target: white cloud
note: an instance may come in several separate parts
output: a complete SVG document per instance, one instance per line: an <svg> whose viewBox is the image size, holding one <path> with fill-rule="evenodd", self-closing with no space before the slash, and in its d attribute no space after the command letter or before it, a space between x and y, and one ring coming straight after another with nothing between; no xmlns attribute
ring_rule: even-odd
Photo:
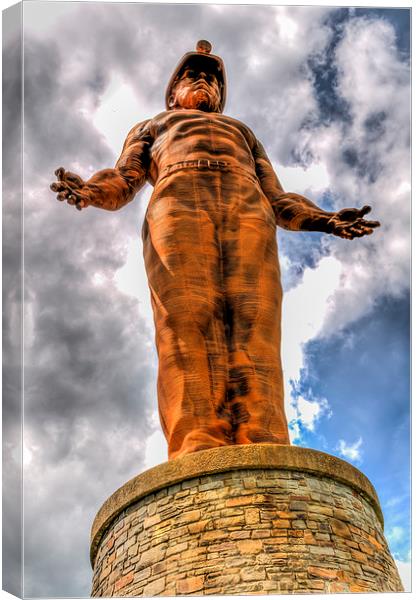
<svg viewBox="0 0 417 600"><path fill-rule="evenodd" d="M105 136L108 143L116 156L120 153L127 134L134 125L138 122L145 119L146 115L142 113L143 108L136 97L134 89L127 83L124 80L120 74L113 74L107 87L100 99L100 103L94 114L93 121L96 128Z"/></svg>
<svg viewBox="0 0 417 600"><path fill-rule="evenodd" d="M357 18L348 23L344 31L344 38L337 50L337 63L339 71L338 87L341 94L349 102L354 118L354 126L360 134L363 122L370 114L388 110L397 116L404 110L399 123L408 130L408 118L409 98L403 91L409 86L409 68L407 63L400 61L395 42L395 31L391 24L381 19ZM352 60L360 55L360 60L356 60L352 65ZM399 135L404 132L397 130Z"/></svg>
<svg viewBox="0 0 417 600"><path fill-rule="evenodd" d="M401 496L395 496L386 501L385 504L386 507L389 508L397 506L401 503L405 501L407 498L407 496L403 495Z"/></svg>
<svg viewBox="0 0 417 600"><path fill-rule="evenodd" d="M407 562L398 560L395 560L399 573L401 579L404 587L404 592L412 592L412 587L411 585L412 579L411 562Z"/></svg>
<svg viewBox="0 0 417 600"><path fill-rule="evenodd" d="M167 443L158 423L154 432L146 439L146 443L144 455L144 468L149 469L168 460L167 453ZM158 418L155 414L155 420Z"/></svg>
<svg viewBox="0 0 417 600"><path fill-rule="evenodd" d="M275 172L279 173L279 178L284 190L303 194L307 194L307 190L311 190L312 193L316 194L320 192L322 193L328 188L330 180L325 162L316 162L305 168L295 167L277 167Z"/></svg>
<svg viewBox="0 0 417 600"><path fill-rule="evenodd" d="M306 429L312 432L314 431L319 420L323 417L330 418L332 414L329 404L326 398L317 398L307 399L300 395L296 395L293 399L292 406L298 416L290 422L291 439L293 443L295 442L302 443L303 438L301 426Z"/></svg>
<svg viewBox="0 0 417 600"><path fill-rule="evenodd" d="M150 294L142 253L142 240L139 237L135 238L130 238L128 242L126 261L124 265L114 273L114 280L118 289L124 293L129 295L137 299L139 303L139 309L141 316L145 319L150 331L153 331L153 314L151 305Z"/></svg>
<svg viewBox="0 0 417 600"><path fill-rule="evenodd" d="M399 526L393 526L392 528L387 531L387 540L388 538L390 544L394 544L402 541L403 540L406 533L403 527Z"/></svg>
<svg viewBox="0 0 417 600"><path fill-rule="evenodd" d="M300 378L301 371L305 366L304 361L303 346L310 340L315 338L321 331L335 291L339 285L341 266L339 262L332 257L323 257L315 269L308 268L304 271L302 279L299 284L284 295L282 313L282 353L287 417L291 425L290 434L293 440L300 439L300 433L297 425L302 424L312 431L319 418L328 412L329 408L327 402L323 399L305 399L292 393L292 382L297 382Z"/></svg>
<svg viewBox="0 0 417 600"><path fill-rule="evenodd" d="M342 439L340 440L336 449L340 454L342 456L354 462L360 462L362 459L362 450L361 450L363 442L361 436L357 441L350 444L346 442L346 441Z"/></svg>

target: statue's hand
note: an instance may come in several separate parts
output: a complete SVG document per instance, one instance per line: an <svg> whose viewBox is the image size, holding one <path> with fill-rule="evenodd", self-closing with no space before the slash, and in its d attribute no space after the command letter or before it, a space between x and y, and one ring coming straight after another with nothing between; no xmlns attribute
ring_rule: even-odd
<svg viewBox="0 0 417 600"><path fill-rule="evenodd" d="M360 209L350 208L343 209L334 214L328 221L329 233L332 233L337 236L348 239L352 239L356 237L372 234L375 228L380 226L379 221L366 221L363 217L371 211L371 207L366 205Z"/></svg>
<svg viewBox="0 0 417 600"><path fill-rule="evenodd" d="M85 188L85 182L77 175L60 167L54 172L58 180L59 181L51 183L50 188L53 192L57 192L57 200L62 201L67 200L68 203L75 206L78 210L86 207L90 204L87 191Z"/></svg>

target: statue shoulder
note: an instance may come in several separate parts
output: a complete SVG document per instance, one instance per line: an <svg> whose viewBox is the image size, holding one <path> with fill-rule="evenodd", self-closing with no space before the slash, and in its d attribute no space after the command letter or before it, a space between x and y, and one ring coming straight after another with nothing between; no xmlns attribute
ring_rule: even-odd
<svg viewBox="0 0 417 600"><path fill-rule="evenodd" d="M150 131L151 127L152 119L147 119L145 120L140 122L134 125L130 130L127 137L130 138L139 138L146 134Z"/></svg>
<svg viewBox="0 0 417 600"><path fill-rule="evenodd" d="M245 138L251 149L257 144L257 139L255 135L251 129L246 124L239 120L235 118L224 115L221 115L225 122L230 124L236 127L241 133Z"/></svg>

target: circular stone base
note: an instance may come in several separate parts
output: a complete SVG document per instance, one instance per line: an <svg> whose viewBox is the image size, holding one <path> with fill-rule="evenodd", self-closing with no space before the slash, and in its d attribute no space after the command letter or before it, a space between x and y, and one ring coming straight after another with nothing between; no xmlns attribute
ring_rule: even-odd
<svg viewBox="0 0 417 600"><path fill-rule="evenodd" d="M374 488L363 474L345 461L323 453L299 447L261 444L230 446L202 451L162 464L130 480L107 500L98 513L92 528L91 557L94 570L92 596L131 596L231 594L254 594L403 591L401 581L384 537L382 515Z"/></svg>

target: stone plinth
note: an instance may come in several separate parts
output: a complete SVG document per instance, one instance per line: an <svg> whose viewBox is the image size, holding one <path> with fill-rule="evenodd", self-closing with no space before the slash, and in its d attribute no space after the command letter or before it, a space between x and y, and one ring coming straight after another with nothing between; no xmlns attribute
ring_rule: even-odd
<svg viewBox="0 0 417 600"><path fill-rule="evenodd" d="M131 480L113 494L100 509L92 528L91 558L94 570L92 596L130 596L232 594L254 594L403 591L400 579L383 534L383 520L377 496L369 480L358 470L344 461L323 453L298 447L258 444L243 446L230 446L198 452L155 467Z"/></svg>

